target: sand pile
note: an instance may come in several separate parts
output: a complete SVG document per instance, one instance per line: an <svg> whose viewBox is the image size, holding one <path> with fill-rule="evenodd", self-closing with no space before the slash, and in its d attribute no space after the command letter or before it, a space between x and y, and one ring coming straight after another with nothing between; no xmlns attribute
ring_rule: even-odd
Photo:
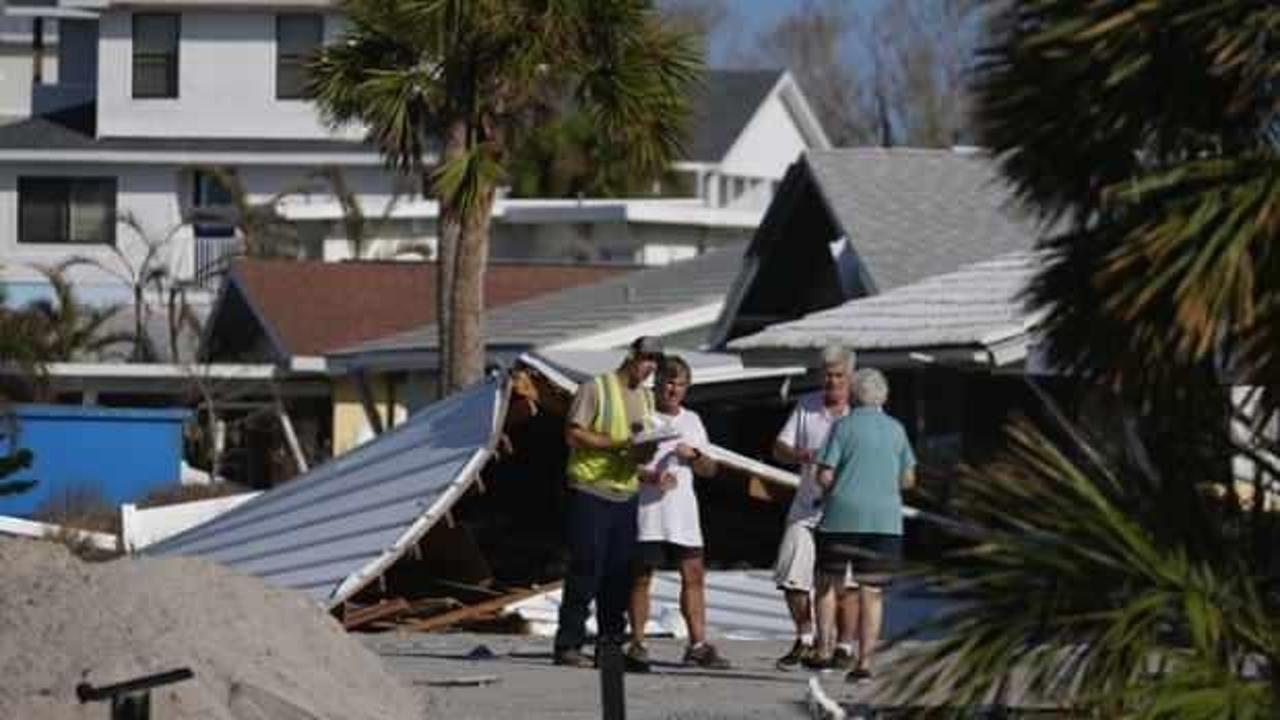
<svg viewBox="0 0 1280 720"><path fill-rule="evenodd" d="M100 686L186 666L196 677L152 692L152 716L160 720L195 717L204 720L305 720L316 718L352 720L397 720L423 717L423 699L391 677L376 656L344 632L330 616L300 594L269 588L260 581L195 558L126 559L100 564L82 563L57 543L0 539L0 719L108 718L107 704L78 704L73 688L82 680Z"/></svg>

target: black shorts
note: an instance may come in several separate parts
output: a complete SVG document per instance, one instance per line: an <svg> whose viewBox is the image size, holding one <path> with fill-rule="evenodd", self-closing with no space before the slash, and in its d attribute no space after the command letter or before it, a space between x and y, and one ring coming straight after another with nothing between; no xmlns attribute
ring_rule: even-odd
<svg viewBox="0 0 1280 720"><path fill-rule="evenodd" d="M902 555L902 536L876 533L831 533L818 531L816 535L817 555L817 570L829 574L844 575L847 571L859 584L876 585L887 585L891 583L892 576L900 567Z"/></svg>
<svg viewBox="0 0 1280 720"><path fill-rule="evenodd" d="M661 569L676 569L681 561L691 558L703 556L703 548L683 545L662 541L638 541L635 546L633 563L637 573L645 573Z"/></svg>

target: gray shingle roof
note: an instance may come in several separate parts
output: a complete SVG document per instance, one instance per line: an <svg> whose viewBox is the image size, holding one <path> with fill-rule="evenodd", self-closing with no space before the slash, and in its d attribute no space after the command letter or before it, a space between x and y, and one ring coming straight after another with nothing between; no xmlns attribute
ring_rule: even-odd
<svg viewBox="0 0 1280 720"><path fill-rule="evenodd" d="M1027 251L1015 251L879 294L858 299L787 322L775 324L758 333L729 342L731 349L810 349L837 343L859 351L878 350L910 351L927 348L959 346L985 348L1027 335L1040 315L1027 311L1020 296L1037 268L1037 254Z"/></svg>
<svg viewBox="0 0 1280 720"><path fill-rule="evenodd" d="M57 118L35 117L0 126L0 149L25 150L168 152L287 153L306 152L373 154L377 151L371 145L357 141L317 139L219 138L94 137L92 129L91 107L77 107L59 114Z"/></svg>
<svg viewBox="0 0 1280 720"><path fill-rule="evenodd" d="M705 73L702 86L696 90L691 100L692 110L685 159L690 161L714 163L720 162L768 94L785 72L777 68L764 70L712 70Z"/></svg>
<svg viewBox="0 0 1280 720"><path fill-rule="evenodd" d="M546 346L615 329L722 301L739 269L744 249L742 243L707 252L693 259L619 275L601 282L546 294L521 302L486 311L485 330L488 345L492 348L526 349ZM437 347L437 328L433 325L341 350L330 355L351 355L376 352L404 352L430 350Z"/></svg>
<svg viewBox="0 0 1280 720"><path fill-rule="evenodd" d="M963 151L911 149L854 148L807 152L805 158L826 203L850 239L877 291L881 292L958 268L965 263L992 257L1005 252L1031 248L1038 233L1035 221L1016 212L1010 189L1000 178L994 164L984 153Z"/></svg>

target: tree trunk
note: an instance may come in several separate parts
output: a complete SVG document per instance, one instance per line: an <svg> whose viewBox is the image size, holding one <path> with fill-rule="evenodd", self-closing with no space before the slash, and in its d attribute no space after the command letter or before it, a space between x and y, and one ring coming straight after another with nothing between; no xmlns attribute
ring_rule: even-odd
<svg viewBox="0 0 1280 720"><path fill-rule="evenodd" d="M495 190L491 187L482 191L480 199L462 219L460 242L457 248L454 291L450 300L453 323L450 343L453 351L448 360L452 391L482 379L486 357L483 327L484 297L484 279L489 251L491 212Z"/></svg>
<svg viewBox="0 0 1280 720"><path fill-rule="evenodd" d="M455 352L453 342L453 316L451 299L454 293L457 253L461 240L463 219L457 208L445 198L438 196L439 212L438 238L436 257L436 310L438 334L438 359L439 395L444 397L460 386L452 372L453 364L451 360ZM442 161L446 163L465 153L467 137L466 124L462 121L454 121L446 131ZM430 189L432 184L429 178L424 178L424 189Z"/></svg>

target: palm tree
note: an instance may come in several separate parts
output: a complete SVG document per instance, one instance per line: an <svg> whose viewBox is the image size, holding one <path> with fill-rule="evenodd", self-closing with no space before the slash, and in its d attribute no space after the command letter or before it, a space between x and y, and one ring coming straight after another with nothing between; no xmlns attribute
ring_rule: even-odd
<svg viewBox="0 0 1280 720"><path fill-rule="evenodd" d="M658 172L678 153L688 110L687 95L701 64L693 37L668 29L649 0L348 0L341 4L350 26L343 37L323 50L312 66L311 92L331 125L362 122L391 165L401 172L421 177L440 203L437 301L440 335L442 389L447 392L479 378L483 367L482 284L488 252L490 213L497 185L504 179L514 149L547 114L545 110L571 97L604 141L603 150L623 159L643 175Z"/></svg>
<svg viewBox="0 0 1280 720"><path fill-rule="evenodd" d="M0 497L22 493L35 486L35 480L5 481L6 477L31 465L34 455L28 450L19 446L19 428L16 416L11 411L10 403L25 398L31 394L31 385L39 386L44 373L43 365L39 360L38 337L29 314L9 308L4 288L0 286L0 365L4 366L0 378L0 440L6 448L0 458Z"/></svg>
<svg viewBox="0 0 1280 720"><path fill-rule="evenodd" d="M950 702L983 703L1018 685L1092 716L1158 718L1271 718L1280 714L1280 449L1274 427L1280 369L1280 151L1274 135L1280 109L1280 4L1250 0L1025 0L990 4L989 44L976 70L977 129L1024 203L1045 221L1045 261L1027 296L1028 305L1047 312L1042 332L1053 363L1085 381L1082 393L1114 392L1120 429L1101 444L1065 420L1048 433L1017 424L1000 459L967 472L950 517L969 528L958 548L921 568L922 583L959 601L935 626L946 635L905 658L896 685L905 694L948 686ZM1223 387L1254 386L1255 401L1232 403ZM1232 461L1245 458L1254 466L1246 477L1236 477Z"/></svg>
<svg viewBox="0 0 1280 720"><path fill-rule="evenodd" d="M150 291L159 296L165 296L176 281L172 272L172 247L174 239L185 225L175 225L161 235L152 234L133 213L125 211L118 215L117 222L132 231L132 235L142 246L142 254L126 253L116 244L109 245L111 261L89 256L75 255L60 264L64 271L77 265L85 265L98 269L128 288L132 299L134 347L130 359L136 362L154 362L159 356L146 328L151 308L147 295Z"/></svg>
<svg viewBox="0 0 1280 720"><path fill-rule="evenodd" d="M66 272L77 261L71 261L52 266L36 266L37 270L43 275L53 291L53 298L34 301L24 310L33 324L35 350L40 362L69 362L91 358L100 358L117 345L134 345L137 339L132 333L110 330L111 322L121 309L120 305L90 306L80 301Z"/></svg>

